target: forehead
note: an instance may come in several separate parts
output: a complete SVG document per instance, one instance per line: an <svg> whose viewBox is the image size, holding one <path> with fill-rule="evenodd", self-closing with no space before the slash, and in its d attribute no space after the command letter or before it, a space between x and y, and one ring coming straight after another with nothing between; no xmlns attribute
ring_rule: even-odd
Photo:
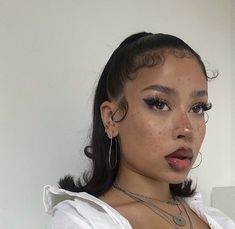
<svg viewBox="0 0 235 229"><path fill-rule="evenodd" d="M135 74L134 79L127 82L125 86L125 91L134 90L142 90L140 89L150 85L159 84L165 86L174 88L177 90L207 90L207 82L205 74L204 74L201 66L198 62L195 57L178 57L172 54L167 54L164 56L164 60L161 64L150 67L144 67L138 70Z"/></svg>

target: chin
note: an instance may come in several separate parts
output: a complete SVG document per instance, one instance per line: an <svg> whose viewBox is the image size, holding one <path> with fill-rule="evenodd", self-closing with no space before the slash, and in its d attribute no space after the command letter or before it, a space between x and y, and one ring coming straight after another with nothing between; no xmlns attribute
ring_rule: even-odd
<svg viewBox="0 0 235 229"><path fill-rule="evenodd" d="M183 183L187 178L188 173L183 173L185 174L175 175L171 175L173 176L169 179L168 183L171 184L176 184Z"/></svg>

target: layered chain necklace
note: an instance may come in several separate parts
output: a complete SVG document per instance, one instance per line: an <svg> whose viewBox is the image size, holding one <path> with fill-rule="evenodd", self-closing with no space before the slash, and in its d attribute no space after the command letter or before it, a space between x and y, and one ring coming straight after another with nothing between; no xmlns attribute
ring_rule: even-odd
<svg viewBox="0 0 235 229"><path fill-rule="evenodd" d="M177 206L179 213L178 215L174 215L161 208L152 202L150 201L155 199L140 194L134 193L123 188L117 183L113 184L114 188L115 188L131 198L136 201L139 202L147 207L170 224L173 228L178 229L186 225L186 220L183 216L181 206L186 214L190 225L190 229L193 229L192 221L191 220L185 206L184 205L180 200L174 198L166 202L165 201L157 200L157 201Z"/></svg>

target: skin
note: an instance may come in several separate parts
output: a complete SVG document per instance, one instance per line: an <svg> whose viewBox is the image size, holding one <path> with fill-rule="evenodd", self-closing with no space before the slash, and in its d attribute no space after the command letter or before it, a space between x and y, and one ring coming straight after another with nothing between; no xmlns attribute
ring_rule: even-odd
<svg viewBox="0 0 235 229"><path fill-rule="evenodd" d="M195 58L189 57L180 58L176 57L173 54L167 53L163 64L149 68L142 68L136 74L135 79L127 82L124 88L123 94L128 102L128 111L124 120L118 123L112 122L109 116L117 110L117 105L115 101L107 101L102 104L101 108L101 112L104 124L106 127L107 134L118 137L121 150L120 161L120 165L117 179L118 183L127 190L145 195L159 200L166 201L171 198L169 184L180 183L185 180L200 150L201 145L205 135L205 121L200 109L198 110L193 109L197 103L207 103L208 98L207 93L207 82L200 66ZM115 208L127 218L137 229L140 224L138 214L144 215L146 219L154 213L142 206L137 207L136 204L122 193L115 189L111 188L101 199ZM191 149L193 153L193 157L190 167L177 171L168 164L165 157L181 147ZM166 104L162 103L160 107L147 105L144 99L157 98L163 100ZM195 224L199 226L198 228L205 228L199 218L188 209ZM173 213L178 210L163 204L162 207ZM157 224L156 214L154 214L153 226ZM139 214L135 209L139 208ZM166 228L170 226L166 224ZM141 211L142 207L144 212Z"/></svg>

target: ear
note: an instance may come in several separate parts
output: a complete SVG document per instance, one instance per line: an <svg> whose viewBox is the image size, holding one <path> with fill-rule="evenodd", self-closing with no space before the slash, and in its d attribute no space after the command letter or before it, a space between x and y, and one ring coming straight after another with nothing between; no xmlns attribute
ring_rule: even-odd
<svg viewBox="0 0 235 229"><path fill-rule="evenodd" d="M118 130L119 124L112 119L112 117L114 113L118 108L117 105L112 102L108 101L106 101L101 104L100 109L102 121L106 132L109 138L114 137L116 137L118 134Z"/></svg>

